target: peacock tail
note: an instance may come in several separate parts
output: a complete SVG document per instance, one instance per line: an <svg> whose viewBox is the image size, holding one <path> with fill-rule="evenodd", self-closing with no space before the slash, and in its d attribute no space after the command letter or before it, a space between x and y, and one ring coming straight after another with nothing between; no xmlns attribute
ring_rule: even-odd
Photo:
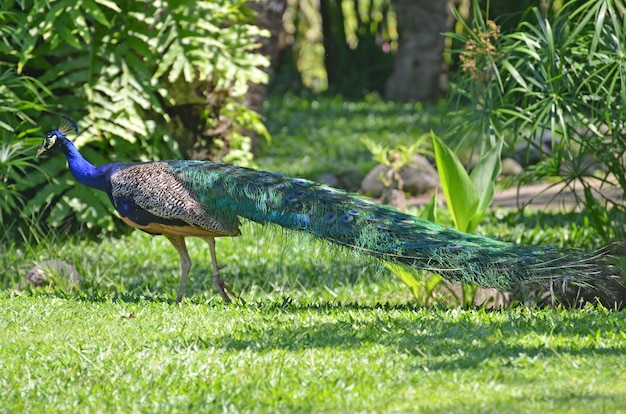
<svg viewBox="0 0 626 414"><path fill-rule="evenodd" d="M475 234L468 234L402 213L396 210L308 180L292 178L278 173L266 172L224 164L199 161L168 161L167 165L196 198L210 216L217 217L223 222L234 223L241 217L260 223L272 223L288 229L302 231L345 247L357 250L383 260L438 273L453 282L468 283L507 290L567 283L587 284L603 273L604 267L597 263L598 254L590 255L578 250L550 247L518 246Z"/></svg>

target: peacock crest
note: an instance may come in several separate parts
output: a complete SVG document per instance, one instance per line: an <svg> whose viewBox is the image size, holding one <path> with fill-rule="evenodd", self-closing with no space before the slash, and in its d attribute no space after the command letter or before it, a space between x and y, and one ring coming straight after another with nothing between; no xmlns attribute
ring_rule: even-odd
<svg viewBox="0 0 626 414"><path fill-rule="evenodd" d="M77 136L79 133L79 129L77 123L71 118L65 115L62 115L62 119L59 126L57 130L62 134L66 136L73 131Z"/></svg>

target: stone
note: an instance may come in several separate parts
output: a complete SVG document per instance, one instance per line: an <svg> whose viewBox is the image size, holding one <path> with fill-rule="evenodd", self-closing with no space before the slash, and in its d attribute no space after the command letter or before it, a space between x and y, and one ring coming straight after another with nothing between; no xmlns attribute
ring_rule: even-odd
<svg viewBox="0 0 626 414"><path fill-rule="evenodd" d="M425 157L417 154L412 156L407 166L400 171L400 175L402 180L402 191L414 196L423 194L437 187L439 183L439 178L436 170ZM380 177L386 177L389 172L389 168L383 164L379 164L372 169L366 176L361 183L361 192L372 197L381 197L386 187Z"/></svg>
<svg viewBox="0 0 626 414"><path fill-rule="evenodd" d="M516 176L522 173L523 169L519 162L512 158L507 157L502 159L502 168L501 175L506 176Z"/></svg>
<svg viewBox="0 0 626 414"><path fill-rule="evenodd" d="M47 260L33 266L25 276L24 283L34 287L43 287L47 286L56 287L61 287L71 289L81 289L81 279L80 275L75 267L61 260Z"/></svg>

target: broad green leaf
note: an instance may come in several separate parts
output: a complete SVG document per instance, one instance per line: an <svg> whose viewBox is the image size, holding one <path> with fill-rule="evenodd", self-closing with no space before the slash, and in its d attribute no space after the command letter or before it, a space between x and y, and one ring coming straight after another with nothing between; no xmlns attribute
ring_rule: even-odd
<svg viewBox="0 0 626 414"><path fill-rule="evenodd" d="M472 171L470 177L479 199L477 211L485 211L489 206L493 198L494 190L494 184L501 171L501 153L503 142L501 138L493 149L488 151Z"/></svg>
<svg viewBox="0 0 626 414"><path fill-rule="evenodd" d="M470 232L474 230L472 220L476 213L479 202L479 198L472 182L464 167L454 152L448 147L432 132L433 145L435 153L435 157L440 180L447 204L453 218L456 228L465 232Z"/></svg>
<svg viewBox="0 0 626 414"><path fill-rule="evenodd" d="M420 300L420 294L424 289L424 282L415 276L414 271L411 271L407 268L394 263L385 263L385 266L396 276L403 282L407 285L416 299Z"/></svg>

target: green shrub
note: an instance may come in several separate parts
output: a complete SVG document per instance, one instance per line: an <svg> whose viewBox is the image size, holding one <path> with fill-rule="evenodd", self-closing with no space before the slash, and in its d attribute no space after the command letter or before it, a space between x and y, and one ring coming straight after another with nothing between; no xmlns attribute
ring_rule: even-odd
<svg viewBox="0 0 626 414"><path fill-rule="evenodd" d="M33 163L30 145L35 145L35 140L25 138L37 130L30 125L35 122L30 116L41 112L45 107L45 99L49 94L45 87L35 79L25 76L18 76L12 69L0 69L0 133L0 225L6 229L7 224L13 221L18 214L24 207L28 188L32 186L30 177L25 177L32 171L37 171L37 166ZM22 121L15 126L16 119Z"/></svg>
<svg viewBox="0 0 626 414"><path fill-rule="evenodd" d="M461 54L464 69L455 88L471 103L468 110L476 113L467 121L477 123L480 131L494 131L494 136L509 130L514 136L525 139L529 146L536 146L536 139L548 131L553 135L551 154L526 172L526 179L533 180L556 176L569 187L583 186L585 196L579 200L590 214L593 225L601 229L606 240L624 233L623 226L612 221L606 211L611 207L619 211L622 221L626 211L623 201L599 197L592 189L598 181L602 184L615 181L626 191L626 141L623 137L626 132L626 112L623 105L626 100L626 27L623 20L626 6L622 0L589 0L582 2L568 2L556 12L550 11L543 15L536 7L528 10L533 20L523 21L514 32L501 34L493 22L482 16L475 1L473 27L467 29L467 36L458 38L467 45Z"/></svg>

